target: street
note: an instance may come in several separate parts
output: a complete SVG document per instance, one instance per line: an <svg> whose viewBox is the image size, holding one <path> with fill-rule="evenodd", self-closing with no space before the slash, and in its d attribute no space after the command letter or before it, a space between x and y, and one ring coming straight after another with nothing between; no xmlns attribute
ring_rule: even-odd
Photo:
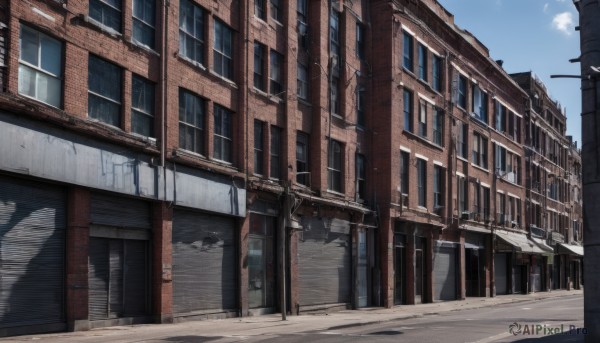
<svg viewBox="0 0 600 343"><path fill-rule="evenodd" d="M217 343L240 342L404 342L476 342L480 343L495 342L583 342L584 334L556 335L560 331L567 332L571 326L581 328L583 324L583 292L556 291L549 293L540 293L533 295L518 295L489 298L470 298L460 301L397 307L393 309L368 309L316 315L291 316L283 323L278 315L271 315L220 320L197 321L160 325L140 325L105 328L82 332L24 336L0 339L0 342L28 342L32 341L93 343L104 342L195 343L206 342ZM510 325L519 333L515 336L508 331Z"/></svg>

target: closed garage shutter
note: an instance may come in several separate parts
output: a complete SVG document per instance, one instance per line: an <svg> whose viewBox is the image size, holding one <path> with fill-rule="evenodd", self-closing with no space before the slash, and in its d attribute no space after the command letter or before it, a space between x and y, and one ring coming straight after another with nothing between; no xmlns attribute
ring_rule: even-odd
<svg viewBox="0 0 600 343"><path fill-rule="evenodd" d="M438 245L436 248L434 260L434 300L456 300L456 269L457 259L456 248L444 245Z"/></svg>
<svg viewBox="0 0 600 343"><path fill-rule="evenodd" d="M127 317L140 317L150 314L150 296L149 243L151 224L150 204L143 201L100 194L91 194L91 221L88 266L89 270L89 306L90 320L102 320Z"/></svg>
<svg viewBox="0 0 600 343"><path fill-rule="evenodd" d="M508 289L507 284L508 286L507 274L508 276L507 261L507 253L497 253L494 257L494 272L495 282L496 294L499 295L507 294Z"/></svg>
<svg viewBox="0 0 600 343"><path fill-rule="evenodd" d="M312 218L303 223L304 230L298 246L299 260L299 296L301 306L327 304L346 303L350 302L352 286L351 253L351 238L346 230L332 230L324 225L322 220Z"/></svg>
<svg viewBox="0 0 600 343"><path fill-rule="evenodd" d="M172 243L173 255L173 306L175 314L191 314L196 311L216 311L237 309L237 271L235 236L235 220L227 217L203 214L184 210L175 210L173 221Z"/></svg>
<svg viewBox="0 0 600 343"><path fill-rule="evenodd" d="M0 327L59 323L64 322L64 265L66 220L65 215L65 193L60 189L43 185L3 178L0 183Z"/></svg>

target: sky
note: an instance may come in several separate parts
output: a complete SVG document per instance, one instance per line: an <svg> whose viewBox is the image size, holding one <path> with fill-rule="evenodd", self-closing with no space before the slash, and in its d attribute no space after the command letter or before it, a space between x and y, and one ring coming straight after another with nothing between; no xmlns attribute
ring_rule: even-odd
<svg viewBox="0 0 600 343"><path fill-rule="evenodd" d="M580 56L579 32L574 29L578 24L578 13L571 0L438 0L438 2L454 15L456 25L472 33L489 49L491 57L495 60L504 60L503 68L509 73L532 71L539 77L546 86L551 97L556 100L566 109L567 119L567 135L571 135L581 148L581 104L580 79L550 79L551 74L565 74L580 75L580 63L570 63L569 60Z"/></svg>

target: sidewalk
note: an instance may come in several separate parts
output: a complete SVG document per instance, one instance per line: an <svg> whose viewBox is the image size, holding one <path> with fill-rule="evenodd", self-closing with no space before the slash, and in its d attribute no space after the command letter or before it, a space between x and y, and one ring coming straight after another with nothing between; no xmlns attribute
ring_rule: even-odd
<svg viewBox="0 0 600 343"><path fill-rule="evenodd" d="M55 342L83 342L87 343L106 342L120 342L124 343L141 342L156 342L163 340L174 342L232 342L257 336L285 333L289 334L325 330L333 330L356 326L387 322L437 314L445 312L473 309L517 302L534 301L568 296L583 295L582 289L569 291L559 290L526 295L505 295L492 298L468 298L463 301L453 301L428 304L399 306L391 309L375 308L342 311L333 313L295 316L287 316L288 320L284 322L279 314L217 320L195 321L173 324L151 324L102 328L82 332L19 336L0 339L0 342L28 342L32 341Z"/></svg>

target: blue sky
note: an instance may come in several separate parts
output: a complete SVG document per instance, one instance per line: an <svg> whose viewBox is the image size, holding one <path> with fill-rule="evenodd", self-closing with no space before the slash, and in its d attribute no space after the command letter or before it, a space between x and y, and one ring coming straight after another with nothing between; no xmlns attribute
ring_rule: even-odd
<svg viewBox="0 0 600 343"><path fill-rule="evenodd" d="M532 71L543 81L553 99L558 100L567 111L567 134L572 135L581 148L581 122L580 118L581 104L580 81L576 79L550 79L550 74L580 74L580 63L571 63L567 60L580 56L579 33L573 29L578 23L578 14L571 0L438 0L447 10L454 14L456 24L472 33L488 48L493 59L503 59L505 71L510 73Z"/></svg>

